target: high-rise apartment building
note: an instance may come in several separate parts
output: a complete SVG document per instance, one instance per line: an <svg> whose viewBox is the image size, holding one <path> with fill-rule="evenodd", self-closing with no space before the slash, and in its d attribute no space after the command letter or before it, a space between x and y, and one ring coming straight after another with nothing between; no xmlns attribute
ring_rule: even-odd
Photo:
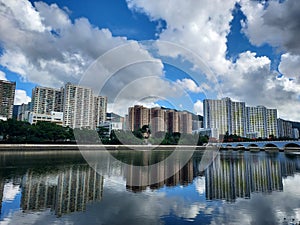
<svg viewBox="0 0 300 225"><path fill-rule="evenodd" d="M220 135L224 134L228 131L229 134L235 134L239 136L247 137L260 137L264 138L272 136L276 137L278 136L277 117L277 109L269 109L263 106L251 107L246 107L245 102L235 102L228 98L222 98L224 99L218 100L205 99L203 102L204 116L204 128L208 129L213 128L217 129Z"/></svg>
<svg viewBox="0 0 300 225"><path fill-rule="evenodd" d="M231 134L235 134L241 136L246 136L246 109L245 102L236 102L230 101L230 115L229 113L230 122L231 126L229 130L230 130Z"/></svg>
<svg viewBox="0 0 300 225"><path fill-rule="evenodd" d="M225 134L227 131L230 132L229 127L230 129L229 112L229 100L231 99L223 98L225 99L218 100L206 99L203 101L204 121L204 128L217 128L219 132L219 134Z"/></svg>
<svg viewBox="0 0 300 225"><path fill-rule="evenodd" d="M8 119L12 118L13 114L13 109L15 93L16 84L17 83L3 80L0 80L0 117L4 119Z"/></svg>
<svg viewBox="0 0 300 225"><path fill-rule="evenodd" d="M94 112L93 114L94 108L94 98L93 93L91 88L82 87L80 86L69 83L66 83L64 90L64 103L63 112L64 122L64 126L69 126L72 128L80 128L84 127L94 129Z"/></svg>
<svg viewBox="0 0 300 225"><path fill-rule="evenodd" d="M145 107L141 105L135 105L134 107L130 107L128 110L129 122L129 128L132 132L141 128L145 125L149 125L150 123L150 109Z"/></svg>
<svg viewBox="0 0 300 225"><path fill-rule="evenodd" d="M278 120L277 118L278 133L278 137L286 137L293 138L293 130L292 123L279 118Z"/></svg>
<svg viewBox="0 0 300 225"><path fill-rule="evenodd" d="M223 135L227 132L230 134L235 134L240 136L244 136L246 131L245 122L245 102L234 102L229 98L224 98L219 100L206 99L203 101L204 119L204 128L208 129L209 128L214 128L218 129L219 134Z"/></svg>
<svg viewBox="0 0 300 225"><path fill-rule="evenodd" d="M259 106L255 107L246 107L246 115L247 131L247 135L251 135L256 134L255 136L257 137L266 138L270 136L274 136L276 137L278 136L277 121L277 110L275 109L267 109L266 107L262 106Z"/></svg>
<svg viewBox="0 0 300 225"><path fill-rule="evenodd" d="M267 133L266 122L267 122L266 117L266 108L263 106L258 106L256 107L246 107L247 125L247 134L256 134L252 137L267 137Z"/></svg>
<svg viewBox="0 0 300 225"><path fill-rule="evenodd" d="M100 126L98 125L103 122L106 121L107 105L107 97L101 96L94 96L94 127Z"/></svg>
<svg viewBox="0 0 300 225"><path fill-rule="evenodd" d="M165 115L166 115L166 111L163 109L159 107L149 109L151 110L151 116L150 127L152 134L154 134L158 132L165 132L167 128L166 120Z"/></svg>
<svg viewBox="0 0 300 225"><path fill-rule="evenodd" d="M145 125L149 125L152 134L159 132L167 132L172 133L176 132L185 133L192 133L192 114L188 112L184 111L179 111L171 109L164 109L159 107L155 107L150 109L140 105L136 105L133 107L129 107L128 112L128 118L129 130L133 131L143 127Z"/></svg>
<svg viewBox="0 0 300 225"><path fill-rule="evenodd" d="M179 112L179 123L180 133L187 133L191 134L192 132L192 114L188 112L184 111L183 112Z"/></svg>
<svg viewBox="0 0 300 225"><path fill-rule="evenodd" d="M267 130L267 137L273 136L274 137L278 137L278 132L277 115L277 109L267 109L266 112L266 116L267 124L266 122Z"/></svg>
<svg viewBox="0 0 300 225"><path fill-rule="evenodd" d="M14 108L16 112L15 113L15 119L17 119L19 121L28 121L29 115L29 114L32 110L32 104L30 101L28 104L24 104L24 103L20 105L15 105Z"/></svg>
<svg viewBox="0 0 300 225"><path fill-rule="evenodd" d="M59 89L56 89L47 87L43 87L37 86L39 87L35 87L32 91L32 101L33 107L32 109L33 113L50 115L52 111L58 112L62 112L63 110L63 88Z"/></svg>
<svg viewBox="0 0 300 225"><path fill-rule="evenodd" d="M167 125L167 130L169 133L180 132L179 115L178 111L172 110L167 110L166 115L167 115L166 119Z"/></svg>

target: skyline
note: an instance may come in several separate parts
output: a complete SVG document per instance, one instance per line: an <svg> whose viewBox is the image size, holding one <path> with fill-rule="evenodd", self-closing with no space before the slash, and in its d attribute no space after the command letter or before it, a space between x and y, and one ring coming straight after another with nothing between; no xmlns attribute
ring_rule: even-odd
<svg viewBox="0 0 300 225"><path fill-rule="evenodd" d="M196 115L204 116L204 112L201 114L195 114L195 113L183 108L179 109L172 108L168 108L163 106L155 106L153 107L149 107L149 109L158 107L161 109L165 109L174 110L180 112L187 112ZM35 92L37 88L38 89L52 89L60 92L63 91L64 87L63 85L59 90L59 88L55 89L49 87L37 86L31 90L33 91L31 92ZM246 102L242 101L240 102L233 102L236 103L242 104L246 105L244 106L249 108L262 107L266 107L262 105L258 105L252 106L254 105L248 105ZM144 105L140 104L140 105L137 104L129 106L126 110L126 114L122 115L119 115L123 117L128 116L128 110L136 106L140 106L144 107ZM226 96L221 99L203 99L203 103L205 102L204 100L215 101L227 100L226 99L232 100L230 97ZM285 121L289 121L284 118L281 118L277 116L277 119L281 119ZM64 85L75 85L77 84L72 84L68 82ZM36 108L36 111L41 110L43 110L44 109ZM269 110L276 110L277 112L277 108L273 108ZM107 111L107 113L114 113L116 112L111 112ZM82 88L87 88L89 87L82 86ZM290 121L292 122L299 122L297 121ZM101 96L105 98L107 97L105 96ZM56 110L57 112L61 110ZM146 108L148 106L146 105L145 105ZM33 104L32 101L31 104ZM98 97L100 97L99 95Z"/></svg>
<svg viewBox="0 0 300 225"><path fill-rule="evenodd" d="M287 120L300 121L300 109L299 102L300 92L299 79L300 45L297 37L299 22L298 18L300 7L296 0L274 1L262 1L232 0L224 2L203 0L196 3L189 1L170 4L166 1L156 3L131 0L116 2L91 0L84 3L59 0L48 0L41 2L23 0L7 2L0 0L0 78L17 82L16 97L16 104L29 101L31 90L37 85L58 88L68 81L80 85L83 79L93 62L105 53L113 54L114 58L113 62L104 66L98 75L93 74L92 81L96 80L96 85L109 75L109 80L99 94L109 96L108 110L118 113L132 105L141 103L147 106L158 106L172 107L179 110L183 109L203 115L202 101L206 98L218 99L227 96L236 101L246 102L252 106L263 105L269 108L277 108L279 117ZM134 61L134 66L118 67ZM120 52L112 52L121 46ZM139 59L142 63L138 64Z"/></svg>

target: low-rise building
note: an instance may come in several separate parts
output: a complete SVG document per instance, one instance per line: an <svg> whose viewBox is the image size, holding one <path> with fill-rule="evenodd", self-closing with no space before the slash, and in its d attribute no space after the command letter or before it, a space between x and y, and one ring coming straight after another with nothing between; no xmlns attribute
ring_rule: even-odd
<svg viewBox="0 0 300 225"><path fill-rule="evenodd" d="M195 130L194 129L193 134L199 134L201 136L208 136L210 138L219 139L219 134L220 136L218 129L216 128L201 128L197 130Z"/></svg>
<svg viewBox="0 0 300 225"><path fill-rule="evenodd" d="M32 112L29 112L28 117L28 122L31 124L35 124L39 121L42 121L55 123L59 125L63 125L63 113L61 112L50 111L52 112L49 114L40 114Z"/></svg>

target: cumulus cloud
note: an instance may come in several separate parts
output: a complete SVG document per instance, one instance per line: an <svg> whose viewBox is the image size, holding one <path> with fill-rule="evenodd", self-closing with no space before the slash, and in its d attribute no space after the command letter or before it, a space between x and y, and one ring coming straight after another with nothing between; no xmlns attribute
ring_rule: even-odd
<svg viewBox="0 0 300 225"><path fill-rule="evenodd" d="M299 113L300 113L299 104L299 96L300 84L299 80L300 76L299 66L300 58L300 42L298 37L300 30L300 19L299 21L300 6L298 0L274 1L251 1L241 0L241 9L247 18L245 22L242 22L243 32L248 36L251 43L258 46L262 45L266 43L276 48L283 53L279 64L278 69L282 76L279 78L274 78L274 73L266 68L262 72L267 75L268 79L259 81L260 84L256 90L256 94L253 95L261 95L261 102L267 102L275 108L279 108L279 114L287 119L300 120Z"/></svg>
<svg viewBox="0 0 300 225"><path fill-rule="evenodd" d="M31 99L28 95L27 97L27 94L25 90L20 90L16 89L15 94L14 104L17 105L21 105L22 103L26 104L31 101Z"/></svg>
<svg viewBox="0 0 300 225"><path fill-rule="evenodd" d="M211 68L217 73L222 73L228 65L229 61L227 61L225 57L227 48L226 45L227 39L226 37L230 30L230 22L232 19L232 11L235 5L235 0L222 1L218 0L212 1L208 0L194 1L191 0L185 1L176 0L171 2L166 0L159 1L159 2L136 0L126 0L130 9L145 13L153 20L163 19L167 23L167 27L159 35L159 40L167 41L175 43L191 51L201 59L207 66ZM175 48L166 48L164 45L160 50L160 54L175 57L180 55L188 59L194 61L191 57L186 55L186 52L183 52Z"/></svg>
<svg viewBox="0 0 300 225"><path fill-rule="evenodd" d="M249 106L264 105L270 108L277 108L280 117L298 120L300 111L299 102L300 92L299 86L295 81L284 76L282 77L278 77L279 73L270 69L271 61L266 56L259 57L254 53L248 51L240 54L235 64L233 64L227 74L223 76L221 85L224 96L231 96L234 100L245 101Z"/></svg>
<svg viewBox="0 0 300 225"><path fill-rule="evenodd" d="M135 0L127 0L129 8L146 14L153 20L164 19L167 25L165 29L159 35L159 40L170 41L187 48L203 62L204 67L206 66L219 81L221 92L217 93L218 97L228 96L236 100L244 101L249 105L264 105L271 108L278 108L280 116L288 119L299 120L300 111L299 104L299 88L297 81L298 67L297 69L299 42L298 38L299 26L299 4L294 0L288 0L280 3L276 1L219 1L188 1L183 2L179 1L171 2L162 0L158 3ZM258 46L267 43L289 53L283 55L279 70L284 76L280 77L278 72L271 69L271 60L265 56L258 56L253 52L248 51L240 53L236 62L226 59L227 48L226 44L232 18L232 12L237 2L241 5L241 9L247 18L242 24L242 30L249 38L251 43ZM190 55L184 55L179 49L160 46L160 55L176 58L182 57L193 63L192 67L193 71L199 69L199 63L195 62ZM200 92L200 88L187 80L180 80L179 83L187 89L195 93ZM194 104L195 111L201 111L199 101ZM213 76L206 78L214 79Z"/></svg>
<svg viewBox="0 0 300 225"><path fill-rule="evenodd" d="M0 80L8 80L6 78L6 74L2 71L0 71Z"/></svg>
<svg viewBox="0 0 300 225"><path fill-rule="evenodd" d="M287 0L280 3L276 1L260 1L232 0L224 1L218 0L184 1L176 0L171 3L165 0L157 2L136 0L127 0L129 9L146 14L152 20L164 20L167 26L158 35L158 39L155 43L160 57L177 59L184 64L189 60L190 66L189 70L205 76L208 81L214 80L219 82L224 96L228 96L234 99L244 101L251 105L263 104L269 107L278 108L281 115L291 119L300 119L300 109L294 106L292 112L289 107L298 103L299 95L299 71L297 67L299 60L299 42L297 38L299 30L299 5L296 0ZM123 103L119 106L127 108L129 101L136 101L151 96L155 99L174 97L184 93L181 88L193 93L199 93L216 87L207 81L200 82L196 79L179 79L175 82L165 80L163 62L144 46L135 41L129 40L125 37L114 37L109 29L103 29L93 26L86 18L70 19L68 10L60 8L55 4L49 5L43 2L36 2L32 5L28 0L18 0L8 1L0 0L0 36L2 51L0 58L0 64L10 70L19 74L23 80L46 86L59 87L67 81L75 83L81 82L87 84L108 97L111 104L118 99ZM279 73L270 69L270 59L263 56L258 57L254 52L245 52L240 54L236 63L226 58L227 46L227 36L230 31L230 23L233 18L232 13L237 2L241 5L241 9L247 18L243 24L243 31L254 45L260 45L268 43L286 53L282 55L279 70L284 76L278 78ZM195 102L194 107L201 113L200 102ZM175 45L166 45L166 41ZM86 71L90 72L93 76L87 75Z"/></svg>
<svg viewBox="0 0 300 225"><path fill-rule="evenodd" d="M163 98L180 94L173 86L170 81L164 79L163 65L160 59L155 58L137 41L129 40L125 37L113 37L111 32L107 29L101 29L92 25L86 18L79 18L72 22L66 10L60 8L55 4L49 5L43 2L35 2L33 6L28 0L8 1L0 0L0 38L4 53L0 57L0 64L9 70L19 74L23 81L28 81L42 86L59 87L67 82L78 83L93 88L97 94L107 95L111 104L118 97L126 100L137 101L149 96L156 96ZM16 95L16 102L27 101L25 94L19 91ZM130 103L121 106L127 108ZM151 79L144 79L154 77Z"/></svg>
<svg viewBox="0 0 300 225"><path fill-rule="evenodd" d="M197 113L195 114L203 115L203 102L201 100L197 100L194 104L194 111Z"/></svg>
<svg viewBox="0 0 300 225"><path fill-rule="evenodd" d="M295 55L288 53L286 53L281 56L281 61L279 66L279 70L283 75L292 79L296 79L298 83L300 83L299 78L300 80L300 66L299 68L300 62L300 55Z"/></svg>
<svg viewBox="0 0 300 225"><path fill-rule="evenodd" d="M267 43L279 48L282 50L297 54L300 54L300 42L299 38L300 32L300 21L299 17L300 9L300 5L298 0L274 1L255 1L241 0L241 8L243 12L247 18L246 23L243 23L243 30L248 37L252 44L257 45L261 45Z"/></svg>
<svg viewBox="0 0 300 225"><path fill-rule="evenodd" d="M110 31L106 29L99 29L91 25L87 19L83 18L79 18L72 23L69 18L67 12L59 8L56 4L48 5L42 2L36 2L33 7L29 1L23 0L21 1L1 1L0 8L0 18L1 22L0 29L0 37L4 51L0 59L0 63L8 69L21 75L25 80L47 86L60 87L65 81L77 82L89 64L99 56L108 50L126 42L126 38L120 37L113 37Z"/></svg>
<svg viewBox="0 0 300 225"><path fill-rule="evenodd" d="M191 92L196 93L204 92L206 90L204 89L209 89L209 86L207 84L203 83L199 86L191 79L185 78L181 80L177 79L176 82L177 84L181 86L185 89Z"/></svg>

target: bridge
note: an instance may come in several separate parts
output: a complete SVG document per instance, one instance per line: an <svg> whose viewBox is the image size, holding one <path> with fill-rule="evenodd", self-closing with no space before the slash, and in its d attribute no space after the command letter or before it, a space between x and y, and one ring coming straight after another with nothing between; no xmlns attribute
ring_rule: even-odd
<svg viewBox="0 0 300 225"><path fill-rule="evenodd" d="M224 148L230 149L231 148L244 148L249 149L253 148L266 149L276 148L282 150L295 149L299 149L300 151L300 141L259 141L257 142L225 142L220 144L221 147Z"/></svg>

